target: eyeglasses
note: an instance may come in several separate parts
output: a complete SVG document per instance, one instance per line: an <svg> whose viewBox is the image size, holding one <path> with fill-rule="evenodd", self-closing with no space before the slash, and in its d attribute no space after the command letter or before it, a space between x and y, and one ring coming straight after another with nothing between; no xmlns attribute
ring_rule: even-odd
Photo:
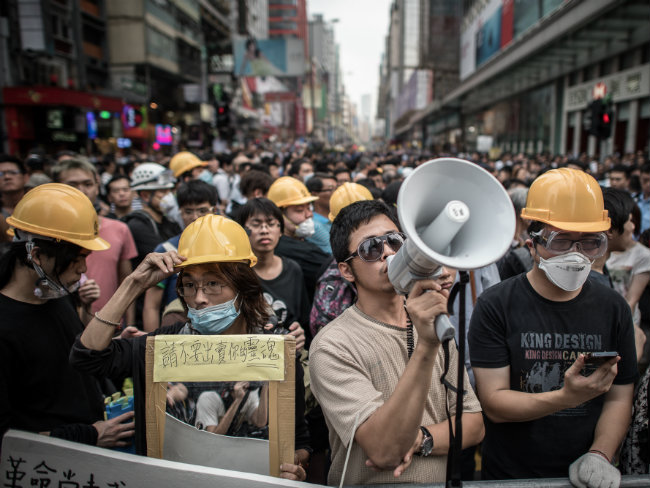
<svg viewBox="0 0 650 488"><path fill-rule="evenodd" d="M568 233L557 231L551 231L548 235L544 235L544 230L539 232L531 234L531 237L541 244L549 253L557 255L569 252L574 248L589 258L594 259L603 256L607 249L607 237L604 232L589 234L582 236L578 239L572 239Z"/></svg>
<svg viewBox="0 0 650 488"><path fill-rule="evenodd" d="M212 212L213 211L213 207L188 208L185 207L181 209L182 214L188 216L198 215L199 216L204 216Z"/></svg>
<svg viewBox="0 0 650 488"><path fill-rule="evenodd" d="M3 171L0 171L0 178L4 177L6 175L11 176L15 176L20 174L20 171L16 170L7 170Z"/></svg>
<svg viewBox="0 0 650 488"><path fill-rule="evenodd" d="M280 222L275 219L270 219L265 221L261 220L253 220L247 223L246 226L252 229L258 230L265 225L270 229L276 228L280 226Z"/></svg>
<svg viewBox="0 0 650 488"><path fill-rule="evenodd" d="M363 261L370 262L378 261L383 255L385 241L395 253L398 251L406 240L406 235L400 232L393 232L382 236L373 237L365 240L360 243L356 252L354 252L342 262L347 262L357 256L363 260Z"/></svg>
<svg viewBox="0 0 650 488"><path fill-rule="evenodd" d="M189 282L183 283L178 289L178 294L182 297L192 297L196 295L199 289L202 290L205 295L217 295L221 294L224 285L216 281L210 281L200 284Z"/></svg>

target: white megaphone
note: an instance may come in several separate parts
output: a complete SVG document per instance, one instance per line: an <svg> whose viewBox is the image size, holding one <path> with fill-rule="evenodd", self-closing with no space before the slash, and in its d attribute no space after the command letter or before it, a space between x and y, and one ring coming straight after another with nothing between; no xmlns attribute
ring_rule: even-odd
<svg viewBox="0 0 650 488"><path fill-rule="evenodd" d="M513 239L516 223L514 207L505 189L496 178L476 164L456 158L441 158L425 162L406 178L399 191L397 205L399 220L407 239L398 252L388 258L388 277L397 293L407 295L417 280L434 278L442 266L463 270L477 269L497 261L509 248ZM439 315L435 322L437 336L442 343L454 336L454 328L446 315Z"/></svg>

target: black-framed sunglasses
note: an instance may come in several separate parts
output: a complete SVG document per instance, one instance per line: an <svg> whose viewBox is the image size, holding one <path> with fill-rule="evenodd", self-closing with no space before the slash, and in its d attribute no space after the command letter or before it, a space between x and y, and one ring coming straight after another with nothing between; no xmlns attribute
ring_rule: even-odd
<svg viewBox="0 0 650 488"><path fill-rule="evenodd" d="M378 261L382 257L384 249L384 243L388 243L388 244L394 252L398 251L406 240L406 234L399 232L391 232L391 233L380 236L369 238L360 243L356 251L346 258L343 262L347 262L358 256L361 260L368 262Z"/></svg>

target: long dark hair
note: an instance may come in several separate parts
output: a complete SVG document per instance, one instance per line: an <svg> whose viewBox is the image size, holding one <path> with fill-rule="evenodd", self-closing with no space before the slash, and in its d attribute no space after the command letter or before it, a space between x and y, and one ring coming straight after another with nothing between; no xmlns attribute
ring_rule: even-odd
<svg viewBox="0 0 650 488"><path fill-rule="evenodd" d="M53 278L59 281L59 275L68 268L73 261L78 257L81 251L81 247L74 244L63 241L54 241L35 238L33 240L35 248L41 253L55 260L54 274ZM16 265L32 267L27 257L26 244L24 241L19 241L10 243L5 253L0 256L0 288L4 288L10 281L13 275Z"/></svg>
<svg viewBox="0 0 650 488"><path fill-rule="evenodd" d="M240 314L235 323L239 321L245 321L247 333L259 333L266 323L272 312L263 296L263 291L257 276L247 263L233 262L205 263L214 266L214 269L223 280L238 296L236 306L240 309ZM177 293L186 311L188 310L186 302L179 292L182 282L184 270L179 273L176 287Z"/></svg>

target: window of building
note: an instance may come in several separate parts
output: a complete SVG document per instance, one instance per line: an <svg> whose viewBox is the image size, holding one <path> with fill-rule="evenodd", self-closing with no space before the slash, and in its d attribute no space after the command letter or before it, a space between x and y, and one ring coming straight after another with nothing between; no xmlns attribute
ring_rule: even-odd
<svg viewBox="0 0 650 488"><path fill-rule="evenodd" d="M620 70L624 70L632 68L635 64L634 60L635 56L635 51L631 50L624 53L620 55L620 59L619 64Z"/></svg>
<svg viewBox="0 0 650 488"><path fill-rule="evenodd" d="M297 18L297 10L292 8L286 9L273 8L269 10L269 18Z"/></svg>
<svg viewBox="0 0 650 488"><path fill-rule="evenodd" d="M176 44L173 39L159 31L151 27L147 27L147 47L150 54L174 61L175 63L177 59L177 51Z"/></svg>

